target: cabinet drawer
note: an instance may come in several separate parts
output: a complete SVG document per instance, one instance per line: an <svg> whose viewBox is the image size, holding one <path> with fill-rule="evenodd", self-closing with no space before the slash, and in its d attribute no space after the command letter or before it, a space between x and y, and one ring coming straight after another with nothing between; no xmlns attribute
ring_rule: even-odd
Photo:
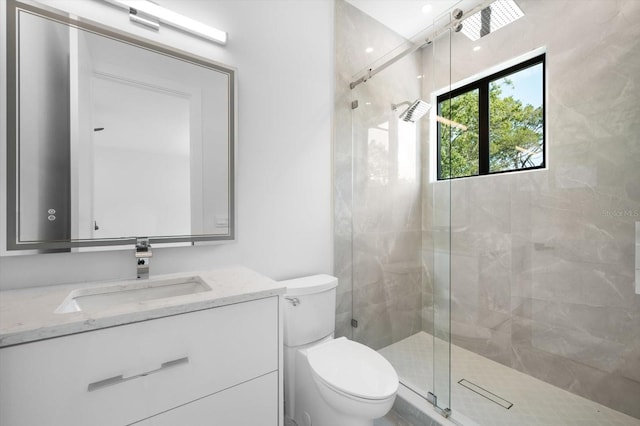
<svg viewBox="0 0 640 426"><path fill-rule="evenodd" d="M199 426L226 425L241 426L278 426L278 375L276 371L266 375L204 398L134 424L136 426L174 426L178 425Z"/></svg>
<svg viewBox="0 0 640 426"><path fill-rule="evenodd" d="M224 389L278 369L278 297L264 299L195 312L0 349L0 424L9 426L30 425L125 425Z"/></svg>

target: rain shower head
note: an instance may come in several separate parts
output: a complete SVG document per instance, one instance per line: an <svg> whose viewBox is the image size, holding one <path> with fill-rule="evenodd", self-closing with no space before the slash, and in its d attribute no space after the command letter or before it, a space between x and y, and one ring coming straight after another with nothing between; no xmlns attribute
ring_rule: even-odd
<svg viewBox="0 0 640 426"><path fill-rule="evenodd" d="M524 12L519 7L514 0L496 0L486 7L475 13L462 21L462 28L456 30L456 32L461 30L470 40L475 41L503 27L524 16Z"/></svg>
<svg viewBox="0 0 640 426"><path fill-rule="evenodd" d="M419 99L417 99L399 116L403 121L408 122L415 122L421 118L431 109L431 105L424 101ZM394 109L397 109L397 105L396 105Z"/></svg>
<svg viewBox="0 0 640 426"><path fill-rule="evenodd" d="M410 122L414 123L421 118L431 109L431 105L424 101L418 99L412 103L405 101L398 104L392 104L392 110L397 111L400 105L409 105L409 107L400 114L399 118L406 122ZM443 117L436 114L435 116L435 120L449 126L458 128L465 131L469 128L465 125Z"/></svg>

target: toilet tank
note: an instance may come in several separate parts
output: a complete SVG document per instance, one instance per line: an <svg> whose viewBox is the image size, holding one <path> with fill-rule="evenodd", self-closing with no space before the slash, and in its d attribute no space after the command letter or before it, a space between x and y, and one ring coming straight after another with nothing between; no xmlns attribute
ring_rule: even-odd
<svg viewBox="0 0 640 426"><path fill-rule="evenodd" d="M335 329L336 290L338 279L332 276L323 274L294 279L280 282L287 287L284 297L284 344L289 347L304 345L319 340L332 334Z"/></svg>

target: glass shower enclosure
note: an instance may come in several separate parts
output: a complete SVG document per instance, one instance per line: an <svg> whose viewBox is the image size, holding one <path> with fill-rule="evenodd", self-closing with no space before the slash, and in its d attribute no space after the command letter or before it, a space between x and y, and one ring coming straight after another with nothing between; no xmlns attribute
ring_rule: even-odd
<svg viewBox="0 0 640 426"><path fill-rule="evenodd" d="M640 18L640 1L514 0L522 14L510 24L477 37L455 31L450 9L423 32L421 40L435 33L428 44L407 53L412 44L382 28L345 2L337 1L338 43L346 55L337 58L337 68L343 71L337 82L335 163L336 271L339 277L337 332L376 349L393 364L404 387L434 404L443 416L461 414L479 424L640 424L640 184L640 26L629 24ZM438 180L438 169L455 148L454 135L444 127L457 123L472 128L456 111L455 99L441 96L483 79L490 80L487 87L498 103L516 108L499 120L500 109L489 113L489 156L500 157L505 145L494 142L499 127L524 110L544 108L542 124L529 122L530 128L543 127L531 145L518 138L509 156L529 170L504 171L504 164L490 158L486 175L469 168L464 177ZM516 73L499 73L544 55L542 66ZM358 49L370 45L389 53L373 62ZM473 2L479 14L498 16L485 8L508 0ZM542 71L541 85L525 83ZM475 10L464 10L463 25ZM422 116L407 109L426 107ZM356 70L343 65L358 63Z"/></svg>

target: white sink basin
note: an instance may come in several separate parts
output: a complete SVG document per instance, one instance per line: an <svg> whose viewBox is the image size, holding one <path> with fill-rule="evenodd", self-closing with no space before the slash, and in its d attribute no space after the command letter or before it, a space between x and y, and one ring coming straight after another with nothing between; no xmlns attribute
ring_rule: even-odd
<svg viewBox="0 0 640 426"><path fill-rule="evenodd" d="M126 285L114 285L87 289L73 290L54 312L59 313L66 313L84 311L94 312L111 308L120 305L181 296L210 291L210 287L198 276L190 276L192 277L177 278L130 283Z"/></svg>

